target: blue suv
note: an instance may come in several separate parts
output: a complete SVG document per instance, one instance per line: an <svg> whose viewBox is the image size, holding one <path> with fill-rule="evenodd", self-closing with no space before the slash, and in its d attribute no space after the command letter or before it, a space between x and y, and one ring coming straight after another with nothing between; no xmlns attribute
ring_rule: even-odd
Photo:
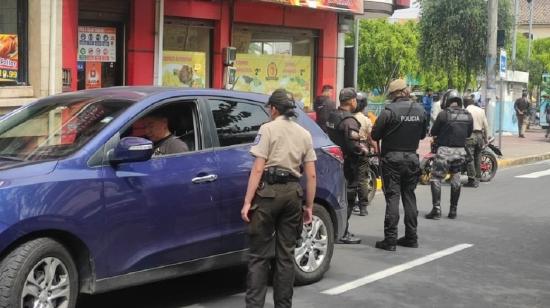
<svg viewBox="0 0 550 308"><path fill-rule="evenodd" d="M173 89L149 87L118 87L69 93L45 98L1 117L0 125L0 307L74 307L79 293L92 294L238 264L246 262L247 242L247 225L241 221L240 214L252 161L249 149L261 124L269 120L265 95L218 90ZM300 111L297 121L311 132L318 157L317 168L318 180L313 223L305 227L295 252L297 284L317 282L329 268L335 240L345 231L346 201L341 152L306 114ZM171 136L185 143L184 151L166 154L153 152L154 144L148 138L144 118L158 112L165 114Z"/></svg>

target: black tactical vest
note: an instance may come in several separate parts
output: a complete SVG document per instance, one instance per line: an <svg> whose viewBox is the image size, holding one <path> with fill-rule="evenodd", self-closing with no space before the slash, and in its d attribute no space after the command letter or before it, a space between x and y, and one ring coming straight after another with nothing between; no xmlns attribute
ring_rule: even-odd
<svg viewBox="0 0 550 308"><path fill-rule="evenodd" d="M344 150L346 149L346 138L344 130L341 129L340 125L345 119L350 118L355 119L352 113L339 109L338 109L331 112L326 123L327 133L330 138L333 142Z"/></svg>
<svg viewBox="0 0 550 308"><path fill-rule="evenodd" d="M382 150L385 154L389 151L401 151L412 152L417 150L421 138L425 127L425 110L420 104L408 101L409 100L402 100L391 103L384 108L391 113L391 121L389 126L382 137Z"/></svg>
<svg viewBox="0 0 550 308"><path fill-rule="evenodd" d="M445 110L446 120L446 124L442 127L439 135L437 139L437 144L441 146L456 147L465 147L465 141L469 136L468 131L471 124L472 126L473 120L472 116L467 110L460 108L454 108L450 107Z"/></svg>

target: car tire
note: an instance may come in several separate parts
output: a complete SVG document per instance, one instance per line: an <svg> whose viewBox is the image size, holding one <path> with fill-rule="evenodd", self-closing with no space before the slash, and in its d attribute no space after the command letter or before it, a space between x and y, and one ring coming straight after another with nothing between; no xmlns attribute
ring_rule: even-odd
<svg viewBox="0 0 550 308"><path fill-rule="evenodd" d="M295 281L295 285L307 285L321 280L324 274L329 268L334 248L334 230L332 221L330 215L325 208L315 203L313 211L313 223L309 226L304 225L302 237L298 246L295 250L295 272L296 270ZM308 263L310 256L315 260L309 265ZM314 235L313 227L318 228Z"/></svg>
<svg viewBox="0 0 550 308"><path fill-rule="evenodd" d="M34 301L49 301L55 308L62 307L71 308L75 307L78 294L78 273L74 262L70 254L62 244L50 238L39 238L22 244L9 253L0 263L0 308L27 307L33 307ZM53 278L49 279L47 269L53 270Z"/></svg>

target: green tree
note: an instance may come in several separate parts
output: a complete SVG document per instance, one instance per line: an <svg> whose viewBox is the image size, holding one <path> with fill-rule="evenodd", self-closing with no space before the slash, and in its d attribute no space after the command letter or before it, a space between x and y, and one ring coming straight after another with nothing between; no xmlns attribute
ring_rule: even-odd
<svg viewBox="0 0 550 308"><path fill-rule="evenodd" d="M447 88L459 88L466 90L479 74L483 72L485 67L487 35L487 0L421 0L422 14L419 25L420 33L420 40L418 53L423 71L436 71L443 70L447 76ZM510 13L510 0L499 0L499 29L504 29L508 34L512 24L512 17Z"/></svg>
<svg viewBox="0 0 550 308"><path fill-rule="evenodd" d="M531 56L528 60L528 39L520 33L517 34L516 53L516 61L512 64L516 70L529 72L529 90L531 91L540 87L542 80L542 73L550 73L550 38L539 39L533 40L532 45ZM511 56L511 43L507 49L507 53Z"/></svg>
<svg viewBox="0 0 550 308"><path fill-rule="evenodd" d="M390 23L386 20L380 19L374 20L361 20L359 28L359 47L358 86L362 89L375 90L381 93L385 93L390 81L394 78L416 73L419 66L417 55L419 36L414 23L410 22L404 24Z"/></svg>

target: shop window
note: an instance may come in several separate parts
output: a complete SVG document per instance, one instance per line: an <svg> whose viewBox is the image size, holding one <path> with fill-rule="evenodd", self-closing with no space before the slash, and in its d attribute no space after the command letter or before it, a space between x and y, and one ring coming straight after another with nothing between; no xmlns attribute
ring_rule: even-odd
<svg viewBox="0 0 550 308"><path fill-rule="evenodd" d="M242 144L248 144L253 142L261 125L269 120L268 115L263 107L258 105L248 103L225 100L219 100L213 99L209 101L216 126L219 142L221 147Z"/></svg>
<svg viewBox="0 0 550 308"><path fill-rule="evenodd" d="M27 71L26 67L27 63L26 59L27 57L27 0L2 0L0 3L0 86L13 85L25 85L27 81Z"/></svg>
<svg viewBox="0 0 550 308"><path fill-rule="evenodd" d="M314 60L317 32L309 30L287 29L238 25L233 32L233 44L237 49L237 55L235 67L237 68L237 79L234 90L247 91L269 94L278 88L284 88L291 92L300 105L310 108L313 97L313 87Z"/></svg>
<svg viewBox="0 0 550 308"><path fill-rule="evenodd" d="M211 48L212 32L213 26L211 23L198 21L167 17L164 22L162 64L162 86L203 88L210 86L210 68Z"/></svg>

